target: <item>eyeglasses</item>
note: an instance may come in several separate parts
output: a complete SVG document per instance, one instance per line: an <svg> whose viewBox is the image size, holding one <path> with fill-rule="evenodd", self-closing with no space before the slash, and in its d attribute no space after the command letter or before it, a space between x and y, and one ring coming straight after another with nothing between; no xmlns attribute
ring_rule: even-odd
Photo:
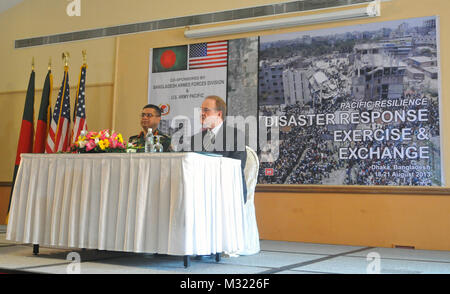
<svg viewBox="0 0 450 294"><path fill-rule="evenodd" d="M212 111L217 111L217 109L215 108L212 109L208 108L201 108L201 111L205 113L208 113Z"/></svg>
<svg viewBox="0 0 450 294"><path fill-rule="evenodd" d="M159 115L154 115L150 113L141 113L141 118L148 117L146 118L159 117Z"/></svg>

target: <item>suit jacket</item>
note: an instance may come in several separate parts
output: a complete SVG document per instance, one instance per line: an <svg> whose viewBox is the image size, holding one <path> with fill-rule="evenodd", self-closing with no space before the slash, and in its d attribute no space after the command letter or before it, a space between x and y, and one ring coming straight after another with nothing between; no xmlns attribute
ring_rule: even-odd
<svg viewBox="0 0 450 294"><path fill-rule="evenodd" d="M245 137L244 133L239 130L235 127L226 125L226 121L225 120L217 133L215 137L215 142L213 151L206 150L203 145L203 139L207 132L206 129L200 133L198 133L191 137L191 151L196 151L209 152L222 155L222 156L240 160L241 164L242 180L243 184L244 204L247 198L247 190L244 171L247 156L245 146Z"/></svg>

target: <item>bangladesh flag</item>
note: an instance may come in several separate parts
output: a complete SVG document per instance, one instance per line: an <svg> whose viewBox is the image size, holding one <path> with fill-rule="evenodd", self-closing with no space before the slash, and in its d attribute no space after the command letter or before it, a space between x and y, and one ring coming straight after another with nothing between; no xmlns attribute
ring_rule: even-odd
<svg viewBox="0 0 450 294"><path fill-rule="evenodd" d="M31 73L28 85L26 96L24 109L17 150L11 191L7 217L6 223L8 223L9 214L13 192L16 178L21 159L20 155L23 153L32 153L33 149L34 129L34 106L35 78L35 74L34 69Z"/></svg>
<svg viewBox="0 0 450 294"><path fill-rule="evenodd" d="M187 70L187 58L188 60L187 51L187 45L179 46L160 48L153 48L152 71L153 73L164 72L176 71Z"/></svg>
<svg viewBox="0 0 450 294"><path fill-rule="evenodd" d="M36 128L35 141L33 151L33 153L45 153L45 145L51 120L51 95L53 86L53 79L52 75L51 70L49 70L46 77L44 84L38 118Z"/></svg>

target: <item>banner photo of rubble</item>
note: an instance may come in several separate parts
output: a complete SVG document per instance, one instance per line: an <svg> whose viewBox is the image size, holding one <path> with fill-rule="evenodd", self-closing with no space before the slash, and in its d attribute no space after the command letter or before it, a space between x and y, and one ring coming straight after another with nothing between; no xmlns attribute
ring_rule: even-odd
<svg viewBox="0 0 450 294"><path fill-rule="evenodd" d="M267 130L276 130L271 143L277 146L276 152L261 149L260 156L271 153L276 155L270 160L261 161L258 184L376 185L409 186L445 186L442 168L440 129L440 108L439 17L433 16L311 31L264 36L260 36L259 55L258 97L259 121L264 123Z"/></svg>

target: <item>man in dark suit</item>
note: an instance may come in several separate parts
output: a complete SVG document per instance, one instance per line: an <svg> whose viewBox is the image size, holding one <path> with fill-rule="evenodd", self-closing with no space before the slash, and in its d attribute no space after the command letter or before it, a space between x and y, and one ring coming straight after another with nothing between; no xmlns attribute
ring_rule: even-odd
<svg viewBox="0 0 450 294"><path fill-rule="evenodd" d="M203 102L201 108L201 121L203 128L202 132L195 135L191 138L191 151L198 151L209 152L219 154L225 157L236 159L241 161L241 165L244 199L246 203L247 189L245 180L244 171L247 156L245 146L245 136L243 132L232 125L228 125L225 118L226 112L226 104L223 99L217 96L207 96Z"/></svg>

